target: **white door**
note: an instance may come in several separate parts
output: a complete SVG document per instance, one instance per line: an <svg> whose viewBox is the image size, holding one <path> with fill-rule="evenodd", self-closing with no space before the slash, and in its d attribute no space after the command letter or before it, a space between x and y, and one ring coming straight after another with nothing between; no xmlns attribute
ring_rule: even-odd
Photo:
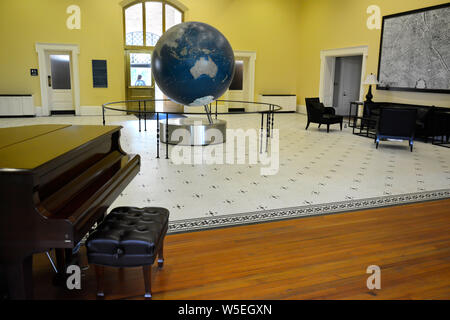
<svg viewBox="0 0 450 320"><path fill-rule="evenodd" d="M72 82L72 74L71 70L72 68L70 52L51 51L46 53L47 65L47 82L49 111L70 111L75 110L73 101Z"/></svg>
<svg viewBox="0 0 450 320"><path fill-rule="evenodd" d="M342 115L348 115L349 113L350 102L359 100L360 94L362 62L362 56L351 56L347 57L340 57L336 58L334 87L333 102L337 114Z"/></svg>
<svg viewBox="0 0 450 320"><path fill-rule="evenodd" d="M224 97L226 100L243 101L249 101L249 82L250 78L249 71L249 58L247 57L239 58L241 57L236 57L235 62L235 72L234 77L227 92ZM248 109L250 105L239 103L228 103L228 108L244 108Z"/></svg>

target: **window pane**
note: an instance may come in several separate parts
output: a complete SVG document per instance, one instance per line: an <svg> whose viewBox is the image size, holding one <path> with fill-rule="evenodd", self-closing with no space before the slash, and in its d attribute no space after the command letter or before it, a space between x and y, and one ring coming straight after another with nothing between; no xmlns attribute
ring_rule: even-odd
<svg viewBox="0 0 450 320"><path fill-rule="evenodd" d="M229 88L231 90L243 90L243 75L244 61L236 60L235 63L235 71L234 76Z"/></svg>
<svg viewBox="0 0 450 320"><path fill-rule="evenodd" d="M165 9L165 13L166 29L167 30L173 26L182 22L182 13L178 10L170 5L166 5Z"/></svg>
<svg viewBox="0 0 450 320"><path fill-rule="evenodd" d="M130 53L130 86L152 86L151 61L151 54L143 53Z"/></svg>
<svg viewBox="0 0 450 320"><path fill-rule="evenodd" d="M70 55L50 55L51 72L52 82L52 89L71 89L70 70Z"/></svg>
<svg viewBox="0 0 450 320"><path fill-rule="evenodd" d="M145 2L146 14L146 46L155 46L158 40L162 34L162 2Z"/></svg>
<svg viewBox="0 0 450 320"><path fill-rule="evenodd" d="M126 9L125 13L126 45L130 45L143 46L143 24L142 7L142 3L138 3Z"/></svg>

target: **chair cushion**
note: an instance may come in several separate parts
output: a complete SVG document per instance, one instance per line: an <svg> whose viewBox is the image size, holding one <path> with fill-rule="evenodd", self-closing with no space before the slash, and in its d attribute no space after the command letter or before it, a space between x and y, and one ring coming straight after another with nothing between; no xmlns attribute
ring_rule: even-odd
<svg viewBox="0 0 450 320"><path fill-rule="evenodd" d="M169 212L166 208L152 207L141 208L131 207L119 207L112 210L105 218L102 222L88 238L86 243L88 259L89 263L109 266L128 267L147 265L151 265L154 261L168 228L168 222Z"/></svg>
<svg viewBox="0 0 450 320"><path fill-rule="evenodd" d="M324 125L325 124L334 124L339 123L343 121L343 116L330 114L324 114L322 117Z"/></svg>

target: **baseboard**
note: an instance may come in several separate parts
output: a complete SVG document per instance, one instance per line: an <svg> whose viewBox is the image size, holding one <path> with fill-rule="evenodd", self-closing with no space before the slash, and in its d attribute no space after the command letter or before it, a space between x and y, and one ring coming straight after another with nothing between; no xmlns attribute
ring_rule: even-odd
<svg viewBox="0 0 450 320"><path fill-rule="evenodd" d="M101 116L102 114L102 106L81 106L80 109L80 115L83 116ZM126 113L127 112L121 111L110 110L106 109L105 114L109 116L114 115L125 115ZM126 106L124 105L115 105L113 106L109 106L112 108L122 110L126 110Z"/></svg>
<svg viewBox="0 0 450 320"><path fill-rule="evenodd" d="M40 106L35 106L35 113L36 117L38 117L42 116L42 107Z"/></svg>
<svg viewBox="0 0 450 320"><path fill-rule="evenodd" d="M102 106L81 106L80 109L80 115L83 116L101 116L102 114ZM114 115L126 115L125 111L106 110L105 114L109 116ZM47 116L42 114L42 107L40 106L36 106L35 109L35 115L36 117ZM126 106L122 105L114 105L113 108L122 110L126 110Z"/></svg>
<svg viewBox="0 0 450 320"><path fill-rule="evenodd" d="M297 105L297 109L296 112L302 114L307 114L306 109L306 105Z"/></svg>
<svg viewBox="0 0 450 320"><path fill-rule="evenodd" d="M75 116L75 110L51 110L50 113L50 115L71 115Z"/></svg>
<svg viewBox="0 0 450 320"><path fill-rule="evenodd" d="M0 115L0 118L30 118L35 117L35 115Z"/></svg>
<svg viewBox="0 0 450 320"><path fill-rule="evenodd" d="M80 116L102 116L102 106L80 106ZM116 109L125 110L123 111L106 110L105 114L110 116L111 115L126 115L126 106L122 105L112 106ZM186 107L184 111L187 112L195 112L204 113L204 107L202 106L200 107ZM306 105L297 105L297 109L296 112L302 114L306 114ZM36 117L43 116L42 111L42 106L35 106L36 113ZM219 105L218 112L227 112L227 106ZM213 114L215 110L213 107ZM251 111L253 110L248 110Z"/></svg>
<svg viewBox="0 0 450 320"><path fill-rule="evenodd" d="M228 112L245 112L245 108L239 108L233 107L229 107L228 110Z"/></svg>

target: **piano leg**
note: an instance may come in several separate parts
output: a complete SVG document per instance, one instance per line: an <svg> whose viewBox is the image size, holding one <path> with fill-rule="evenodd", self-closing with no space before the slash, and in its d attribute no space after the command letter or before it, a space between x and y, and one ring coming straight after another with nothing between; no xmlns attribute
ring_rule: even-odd
<svg viewBox="0 0 450 320"><path fill-rule="evenodd" d="M57 270L60 274L65 267L64 249L57 248L55 250L56 260Z"/></svg>
<svg viewBox="0 0 450 320"><path fill-rule="evenodd" d="M32 265L32 255L31 255L23 259L23 261L16 263L4 265L4 269L6 276L8 287L9 297L14 300L19 300L32 299L33 297Z"/></svg>
<svg viewBox="0 0 450 320"><path fill-rule="evenodd" d="M57 273L54 278L54 285L66 287L67 274L66 272L68 265L78 265L78 255L72 255L72 248L56 248L55 250L57 270Z"/></svg>
<svg viewBox="0 0 450 320"><path fill-rule="evenodd" d="M53 283L54 285L61 286L65 284L64 282L65 278L65 270L66 270L64 254L64 249L59 248L55 248L56 264L57 268L57 272L55 276L54 275Z"/></svg>
<svg viewBox="0 0 450 320"><path fill-rule="evenodd" d="M76 261L74 261L74 255L72 253L72 249L66 249L68 248L64 249L65 260L65 264L66 268L70 265L72 264L76 264ZM64 272L65 274L65 269Z"/></svg>

